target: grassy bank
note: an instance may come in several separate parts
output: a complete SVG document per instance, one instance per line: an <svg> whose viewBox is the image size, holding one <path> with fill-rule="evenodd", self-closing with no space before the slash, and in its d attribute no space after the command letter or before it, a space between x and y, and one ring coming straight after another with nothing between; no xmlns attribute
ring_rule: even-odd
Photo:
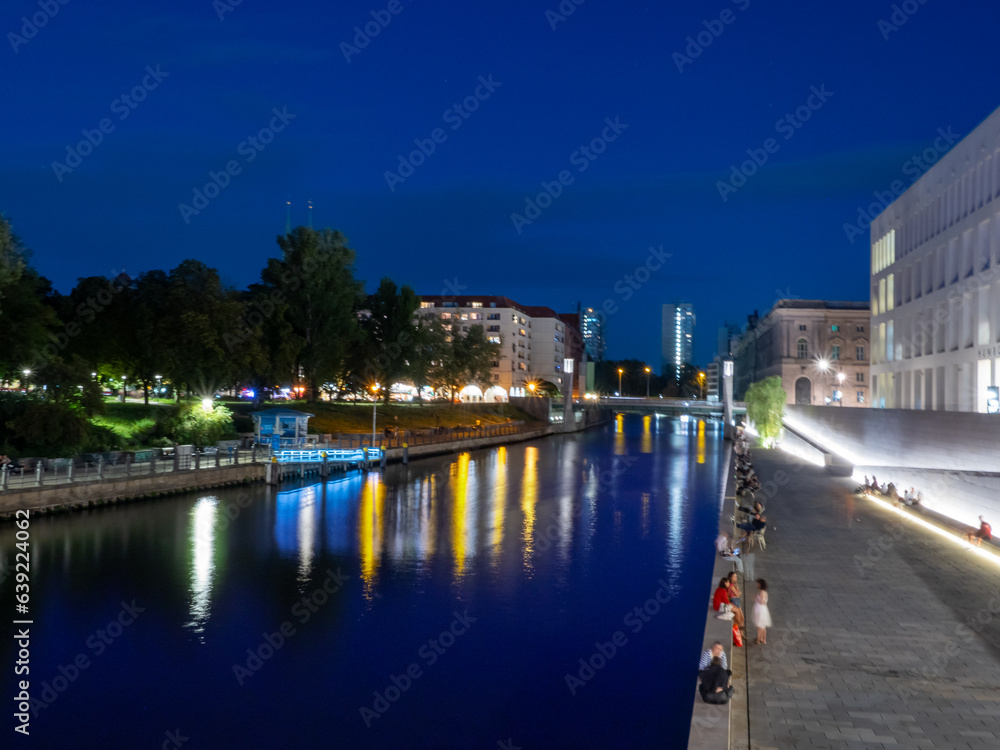
<svg viewBox="0 0 1000 750"><path fill-rule="evenodd" d="M425 429L475 425L477 419L483 424L505 423L509 419L513 421L533 421L528 414L509 405L493 404L449 404L435 403L423 405L391 403L387 406L378 404L376 429L380 431L390 424L402 430ZM366 433L372 430L372 403L351 403L288 401L268 403L256 408L250 402L226 402L225 406L233 412L236 432L252 432L251 412L277 407L287 408L314 414L309 423L309 433L314 434L343 433ZM108 402L105 414L94 418L93 423L111 430L123 440L132 440L136 435L153 425L157 412L167 407L167 403L155 404Z"/></svg>

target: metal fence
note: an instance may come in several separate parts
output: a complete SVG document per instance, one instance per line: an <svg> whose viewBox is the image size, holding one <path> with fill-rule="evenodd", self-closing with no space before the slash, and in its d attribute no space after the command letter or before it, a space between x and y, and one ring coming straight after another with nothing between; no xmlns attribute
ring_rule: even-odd
<svg viewBox="0 0 1000 750"><path fill-rule="evenodd" d="M210 469L266 460L270 455L269 448L257 447L253 449L213 448L197 449L193 446L179 446L175 448L153 449L124 452L85 453L68 458L22 458L3 465L0 469L0 491L87 481L117 479L182 471Z"/></svg>
<svg viewBox="0 0 1000 750"><path fill-rule="evenodd" d="M349 433L324 435L324 444L330 447L347 449L374 446L385 449L400 448L405 444L411 447L473 438L512 435L536 431L550 426L545 422L530 422L519 421L515 422L474 426L459 426L451 428L443 427L435 429L407 430L388 434L384 431L374 434L374 444L372 434Z"/></svg>

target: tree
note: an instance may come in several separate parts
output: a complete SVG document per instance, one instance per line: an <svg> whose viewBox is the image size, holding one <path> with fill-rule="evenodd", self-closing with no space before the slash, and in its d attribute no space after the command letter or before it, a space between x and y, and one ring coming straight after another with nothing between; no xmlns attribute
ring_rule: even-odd
<svg viewBox="0 0 1000 750"><path fill-rule="evenodd" d="M285 317L298 341L294 370L301 371L309 400L313 400L325 382L342 382L349 356L358 339L357 311L364 287L353 275L355 254L342 233L328 229L319 231L299 226L288 235L277 237L283 253L282 259L271 259L262 273L262 281L272 298L286 303Z"/></svg>
<svg viewBox="0 0 1000 750"><path fill-rule="evenodd" d="M457 324L452 324L446 335L440 354L435 354L430 372L431 383L437 388L449 390L451 402L455 401L456 391L469 384L476 384L482 387L489 387L491 380L492 361L498 358L500 351L500 345L489 342L482 325L472 325L467 332L462 332Z"/></svg>
<svg viewBox="0 0 1000 750"><path fill-rule="evenodd" d="M414 320L414 313L419 308L420 300L408 285L398 289L395 283L387 278L383 278L376 293L369 296L365 306L370 315L361 319L361 328L364 334L366 355L363 376L366 380L384 384L383 399L388 404L391 385L408 374L417 348L417 326Z"/></svg>
<svg viewBox="0 0 1000 750"><path fill-rule="evenodd" d="M29 264L30 253L12 232L11 227L4 217L0 216L0 335L0 381L20 379L23 369L30 369L34 373L43 367L46 361L43 350L50 345L48 337L57 328L58 319L53 307L44 302L52 293L50 282L38 274Z"/></svg>
<svg viewBox="0 0 1000 750"><path fill-rule="evenodd" d="M414 348L411 357L409 374L418 394L418 401L422 404L422 389L434 383L437 366L436 359L443 356L447 343L448 332L436 314L418 320L416 324Z"/></svg>
<svg viewBox="0 0 1000 750"><path fill-rule="evenodd" d="M748 418L765 444L769 444L778 438L782 428L784 409L787 396L779 376L773 376L751 384L746 393L745 399Z"/></svg>

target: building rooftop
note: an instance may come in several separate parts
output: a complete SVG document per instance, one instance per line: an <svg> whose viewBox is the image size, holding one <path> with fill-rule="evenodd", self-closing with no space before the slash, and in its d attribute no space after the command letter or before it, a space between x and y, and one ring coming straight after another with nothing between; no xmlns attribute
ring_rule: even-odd
<svg viewBox="0 0 1000 750"><path fill-rule="evenodd" d="M787 299L781 299L776 302L772 310L781 309L825 309L858 310L870 310L870 303L867 301L839 301L817 300Z"/></svg>

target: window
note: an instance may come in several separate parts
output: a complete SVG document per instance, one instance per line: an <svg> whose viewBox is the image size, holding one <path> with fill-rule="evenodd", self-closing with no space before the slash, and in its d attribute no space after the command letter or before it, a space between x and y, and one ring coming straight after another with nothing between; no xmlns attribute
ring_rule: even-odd
<svg viewBox="0 0 1000 750"><path fill-rule="evenodd" d="M864 382L864 375L862 372L858 372L857 374L856 372L856 381L859 382Z"/></svg>
<svg viewBox="0 0 1000 750"><path fill-rule="evenodd" d="M435 303L427 301L422 301L420 305L421 309L433 308Z"/></svg>
<svg viewBox="0 0 1000 750"><path fill-rule="evenodd" d="M482 320L483 318L483 314L481 313L472 313L468 316L470 320Z"/></svg>
<svg viewBox="0 0 1000 750"><path fill-rule="evenodd" d="M500 375L498 374L493 374L492 377L494 382L498 382L500 379Z"/></svg>
<svg viewBox="0 0 1000 750"><path fill-rule="evenodd" d="M861 404L865 403L864 391L857 391L857 403Z"/></svg>
<svg viewBox="0 0 1000 750"><path fill-rule="evenodd" d="M526 365L524 362L519 362L518 365L518 369L524 371L522 370L527 370Z"/></svg>
<svg viewBox="0 0 1000 750"><path fill-rule="evenodd" d="M808 345L806 339L799 339L797 343L797 358L802 359L808 358Z"/></svg>
<svg viewBox="0 0 1000 750"><path fill-rule="evenodd" d="M490 336L488 339L489 343L496 344L500 344L502 339L498 336Z"/></svg>
<svg viewBox="0 0 1000 750"><path fill-rule="evenodd" d="M831 331L834 332L838 332L839 330L839 325L837 324L832 324L831 327Z"/></svg>
<svg viewBox="0 0 1000 750"><path fill-rule="evenodd" d="M470 305L473 308L482 308L483 306L482 302L471 302Z"/></svg>
<svg viewBox="0 0 1000 750"><path fill-rule="evenodd" d="M500 320L501 318L499 313L491 313L487 315L487 319L490 320Z"/></svg>
<svg viewBox="0 0 1000 750"><path fill-rule="evenodd" d="M833 345L832 348L831 360L840 360L840 345Z"/></svg>
<svg viewBox="0 0 1000 750"><path fill-rule="evenodd" d="M864 331L864 326L862 325L857 325L856 327L856 331L859 333L863 333Z"/></svg>
<svg viewBox="0 0 1000 750"><path fill-rule="evenodd" d="M808 329L807 328L806 324L800 324L799 326L799 330L801 331L805 331Z"/></svg>
<svg viewBox="0 0 1000 750"><path fill-rule="evenodd" d="M491 362L491 367L499 367L499 360L495 360Z"/></svg>
<svg viewBox="0 0 1000 750"><path fill-rule="evenodd" d="M499 332L500 330L500 326L498 325L491 325L486 329L490 332Z"/></svg>
<svg viewBox="0 0 1000 750"><path fill-rule="evenodd" d="M450 320L452 316L451 313L441 313L440 318L442 320Z"/></svg>
<svg viewBox="0 0 1000 750"><path fill-rule="evenodd" d="M459 318L463 321L465 321L469 320L469 315L466 313L461 313Z"/></svg>
<svg viewBox="0 0 1000 750"><path fill-rule="evenodd" d="M856 346L856 359L860 361L865 361L865 351L864 346Z"/></svg>

